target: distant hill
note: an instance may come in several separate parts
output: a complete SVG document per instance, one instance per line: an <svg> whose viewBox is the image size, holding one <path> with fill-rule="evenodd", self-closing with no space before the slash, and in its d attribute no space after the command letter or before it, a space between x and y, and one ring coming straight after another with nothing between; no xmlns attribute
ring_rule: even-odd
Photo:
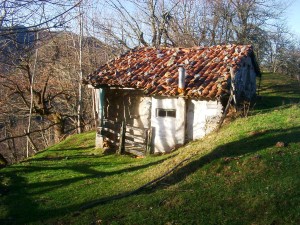
<svg viewBox="0 0 300 225"><path fill-rule="evenodd" d="M1 67L0 72L6 72L4 71L9 69L9 65L18 64L19 61L21 56L27 51L33 48L35 40L36 40L34 32L24 26L20 25L9 28L0 28L0 59Z"/></svg>
<svg viewBox="0 0 300 225"><path fill-rule="evenodd" d="M35 39L35 33L29 29L24 26L20 25L9 28L0 28L0 43L1 51L8 54L11 52L21 51L25 49L27 49L33 47Z"/></svg>

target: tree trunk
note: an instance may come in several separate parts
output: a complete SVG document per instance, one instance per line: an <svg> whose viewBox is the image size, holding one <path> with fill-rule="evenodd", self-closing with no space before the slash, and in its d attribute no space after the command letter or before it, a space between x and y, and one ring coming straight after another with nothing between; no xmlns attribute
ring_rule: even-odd
<svg viewBox="0 0 300 225"><path fill-rule="evenodd" d="M26 156L28 159L29 155L29 142L36 151L38 150L30 138L29 134L30 134L31 127L31 123L33 108L34 100L34 96L33 92L34 88L35 75L37 63L38 57L38 47L35 51L35 56L34 60L33 71L30 71L30 68L28 68L29 81L30 87L30 104L28 122L27 131L24 132L28 134L27 138L26 149ZM37 39L39 38L39 34L37 31Z"/></svg>
<svg viewBox="0 0 300 225"><path fill-rule="evenodd" d="M77 131L78 133L82 133L82 103L83 105L82 98L82 58L82 54L83 48L82 44L83 40L83 17L80 6L79 4L80 21L79 22L80 31L79 40L79 73L78 92L78 96L77 115Z"/></svg>
<svg viewBox="0 0 300 225"><path fill-rule="evenodd" d="M52 113L54 114L51 114L48 118L50 121L54 123L54 139L55 143L58 143L61 139L64 133L64 123L62 118L60 114L56 113Z"/></svg>
<svg viewBox="0 0 300 225"><path fill-rule="evenodd" d="M63 132L62 125L60 124L55 124L54 127L54 139L55 143L61 142L60 141L63 134Z"/></svg>

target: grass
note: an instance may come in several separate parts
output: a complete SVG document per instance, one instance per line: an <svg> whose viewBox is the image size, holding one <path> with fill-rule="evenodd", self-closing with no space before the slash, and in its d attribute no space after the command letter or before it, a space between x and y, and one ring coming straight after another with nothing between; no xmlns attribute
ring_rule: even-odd
<svg viewBox="0 0 300 225"><path fill-rule="evenodd" d="M94 132L73 136L25 161L0 170L0 224L7 224L275 224L300 224L300 107L299 103L300 89L295 81L279 75L265 74L262 83L261 99L247 118L240 118L225 126L218 132L213 133L202 140L192 142L172 153L167 155L147 157L143 159L137 159L129 156L99 155L94 151ZM188 159L181 166L159 182L132 195L116 199L115 196L132 191L168 171L183 160ZM103 200L101 203L90 209L79 211L81 207L95 200ZM277 142L287 143L286 147L276 147Z"/></svg>
<svg viewBox="0 0 300 225"><path fill-rule="evenodd" d="M270 73L265 73L262 77L260 91L261 98L256 108L258 110L270 111L277 107L296 103L300 103L300 83L296 80L285 75L276 74Z"/></svg>

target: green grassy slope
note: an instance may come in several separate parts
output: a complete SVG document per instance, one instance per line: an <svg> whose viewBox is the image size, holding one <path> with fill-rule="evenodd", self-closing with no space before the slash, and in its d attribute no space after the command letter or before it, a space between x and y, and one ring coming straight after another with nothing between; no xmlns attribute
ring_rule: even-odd
<svg viewBox="0 0 300 225"><path fill-rule="evenodd" d="M203 140L195 141L168 155L136 159L129 156L99 155L93 150L94 132L73 136L26 161L0 170L0 224L7 224L300 224L300 105L295 103L300 101L300 87L293 81L279 75L266 74L262 83L262 99L256 106L252 114L246 118L240 118L225 126L219 131L208 136ZM163 180L135 194L117 199L113 196L131 191L160 176L185 159L184 163ZM103 200L100 204L83 211L77 211L83 206L95 200ZM275 147L278 141L287 143L286 147Z"/></svg>

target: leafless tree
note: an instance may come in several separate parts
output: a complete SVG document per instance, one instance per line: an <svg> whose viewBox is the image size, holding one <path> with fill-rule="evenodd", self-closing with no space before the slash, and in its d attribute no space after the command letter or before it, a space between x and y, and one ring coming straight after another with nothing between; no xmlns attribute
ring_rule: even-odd
<svg viewBox="0 0 300 225"><path fill-rule="evenodd" d="M69 32L62 33L57 33L55 37L38 47L38 55L32 54L27 57L23 56L21 60L16 67L10 74L0 75L0 82L1 90L8 98L1 102L0 117L9 119L9 115L15 115L19 130L22 118L24 122L31 116L35 119L31 121L31 128L27 133L31 136L32 131L39 129L44 130L40 132L38 141L32 141L47 144L61 140L65 134L69 134L77 130L78 120L78 98L79 100L78 86L81 80L77 73L82 70L82 73L90 73L98 65L105 60L105 46L96 39L87 37L82 37L82 44L77 34ZM93 127L92 97L87 87L82 87L81 100L82 98L82 116L81 114L82 129L86 126ZM53 138L44 138L45 127L51 127L53 130ZM24 130L16 132L16 128L11 136L17 136L22 135ZM81 61L79 54L80 45L81 45Z"/></svg>
<svg viewBox="0 0 300 225"><path fill-rule="evenodd" d="M65 1L47 0L49 1L2 1L0 44L1 49L0 60L1 65L0 78L0 91L4 99L0 101L0 144L2 149L8 149L12 155L18 148L18 156L12 156L16 160L31 155L33 150L45 147L54 142L58 141L71 131L92 123L92 113L87 109L92 107L91 98L87 93L86 88L81 88L81 80L82 74L95 68L103 54L97 51L105 52L105 47L96 39L84 37L82 32L78 35L71 32L62 32L69 19L79 15L74 9L79 6L80 1L73 2ZM24 144L27 137L28 142L26 151L24 151ZM52 7L59 7L54 13L50 11ZM30 146L35 149L28 148Z"/></svg>
<svg viewBox="0 0 300 225"><path fill-rule="evenodd" d="M151 46L169 45L174 46L213 45L223 43L234 43L251 44L256 43L261 35L265 35L265 32L275 27L276 23L281 17L287 4L277 0L196 0L126 0L122 1L118 0L111 1L103 1L101 6L106 9L106 13L98 14L96 18L92 18L98 29L99 33L113 44L118 45L122 45L125 49L129 49L138 45Z"/></svg>
<svg viewBox="0 0 300 225"><path fill-rule="evenodd" d="M8 0L4 0L0 2L1 9L0 20L1 36L11 35L20 32L20 25L24 26L32 31L40 31L45 29L47 30L51 28L61 28L69 21L73 18L73 14L69 13L73 10L80 4L82 0L79 0L75 2L71 1L63 0L22 0L14 1Z"/></svg>

